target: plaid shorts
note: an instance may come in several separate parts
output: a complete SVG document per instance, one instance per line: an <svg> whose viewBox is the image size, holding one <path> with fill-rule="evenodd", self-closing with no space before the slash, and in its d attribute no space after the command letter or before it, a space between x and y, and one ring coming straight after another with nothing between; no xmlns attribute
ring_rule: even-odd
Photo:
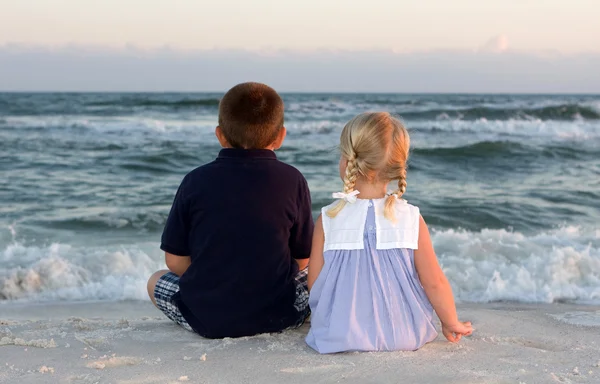
<svg viewBox="0 0 600 384"><path fill-rule="evenodd" d="M158 307L167 317L187 330L194 332L181 313L175 302L172 298L179 290L179 277L172 272L168 272L159 278L155 286L154 293L155 300ZM299 271L295 278L296 288L296 297L294 305L295 309L302 315L296 324L292 328L300 327L310 315L310 311L308 303L309 295L307 284L307 268Z"/></svg>

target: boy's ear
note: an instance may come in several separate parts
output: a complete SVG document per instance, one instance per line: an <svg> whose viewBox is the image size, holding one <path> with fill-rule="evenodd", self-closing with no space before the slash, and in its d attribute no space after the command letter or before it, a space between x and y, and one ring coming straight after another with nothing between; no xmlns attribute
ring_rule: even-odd
<svg viewBox="0 0 600 384"><path fill-rule="evenodd" d="M215 134L220 144L223 148L231 148L231 146L225 136L221 127L219 126L217 126L215 130Z"/></svg>
<svg viewBox="0 0 600 384"><path fill-rule="evenodd" d="M272 145L273 149L279 149L282 145L286 137L287 133L287 132L285 127L281 127L281 128L276 139Z"/></svg>

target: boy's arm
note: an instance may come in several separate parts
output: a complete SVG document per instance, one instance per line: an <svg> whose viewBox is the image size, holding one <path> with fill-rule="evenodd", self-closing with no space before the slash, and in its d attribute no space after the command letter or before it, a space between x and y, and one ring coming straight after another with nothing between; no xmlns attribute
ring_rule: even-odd
<svg viewBox="0 0 600 384"><path fill-rule="evenodd" d="M165 262L169 270L177 275L181 277L183 274L191 264L191 258L188 256L180 256L165 252Z"/></svg>
<svg viewBox="0 0 600 384"><path fill-rule="evenodd" d="M308 278L307 282L309 291L311 290L314 283L318 277L321 271L324 264L323 252L324 246L324 233L321 216L319 216L315 224L314 233L312 242L312 246L308 271Z"/></svg>
<svg viewBox="0 0 600 384"><path fill-rule="evenodd" d="M170 271L180 276L185 272L191 263L191 257L186 255L190 255L189 242L188 243L189 233L189 214L190 210L189 203L185 193L186 178L184 178L177 192L163 231L160 248L165 252L165 262Z"/></svg>
<svg viewBox="0 0 600 384"><path fill-rule="evenodd" d="M296 219L291 229L289 246L292 258L296 260L300 269L306 268L310 254L314 224L312 216L312 206L310 194L306 181L303 177L298 192L298 209Z"/></svg>
<svg viewBox="0 0 600 384"><path fill-rule="evenodd" d="M307 258L305 259L295 259L295 261L297 264L300 270L306 269L309 264L309 259Z"/></svg>

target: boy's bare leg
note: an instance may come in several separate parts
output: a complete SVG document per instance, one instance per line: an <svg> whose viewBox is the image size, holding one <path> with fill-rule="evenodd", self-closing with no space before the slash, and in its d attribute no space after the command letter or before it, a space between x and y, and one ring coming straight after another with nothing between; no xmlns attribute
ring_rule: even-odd
<svg viewBox="0 0 600 384"><path fill-rule="evenodd" d="M155 306L157 306L155 301L154 292L155 287L158 280L164 275L170 271L168 270L160 270L151 275L151 276L148 281L147 286L147 291L150 298L152 302Z"/></svg>

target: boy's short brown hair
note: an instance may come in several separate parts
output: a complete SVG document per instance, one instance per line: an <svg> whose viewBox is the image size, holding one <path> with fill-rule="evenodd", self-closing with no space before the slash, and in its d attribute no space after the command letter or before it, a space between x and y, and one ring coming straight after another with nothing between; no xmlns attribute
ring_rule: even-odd
<svg viewBox="0 0 600 384"><path fill-rule="evenodd" d="M274 89L264 84L252 82L247 82L235 86L228 91L221 100L219 106L219 125L225 137L231 146L235 148L252 149L263 149L268 147L276 140L284 121L284 102Z"/></svg>

